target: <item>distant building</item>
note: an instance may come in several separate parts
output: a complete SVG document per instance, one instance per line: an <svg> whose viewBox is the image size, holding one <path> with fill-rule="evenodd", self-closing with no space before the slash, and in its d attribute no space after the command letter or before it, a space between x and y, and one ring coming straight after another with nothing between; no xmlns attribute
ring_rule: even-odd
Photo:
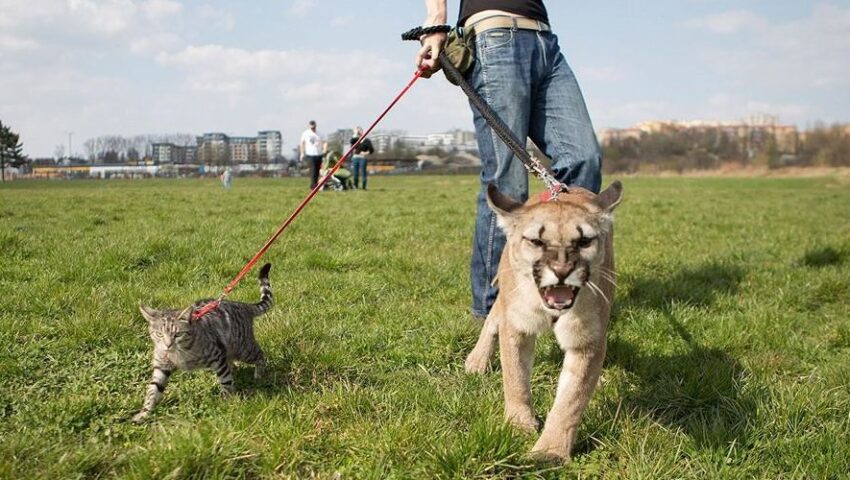
<svg viewBox="0 0 850 480"><path fill-rule="evenodd" d="M256 163L258 158L258 143L256 137L229 137L228 144L230 159L233 164L237 164Z"/></svg>
<svg viewBox="0 0 850 480"><path fill-rule="evenodd" d="M152 143L151 156L154 164L159 164L163 165L168 164L180 164L191 163L187 161L187 148L195 148L193 147L188 147L178 146L172 143Z"/></svg>
<svg viewBox="0 0 850 480"><path fill-rule="evenodd" d="M276 160L282 157L282 136L280 131L259 131L257 137L258 159L260 163L268 163Z"/></svg>
<svg viewBox="0 0 850 480"><path fill-rule="evenodd" d="M217 165L225 165L230 164L229 138L223 133L214 132L212 133L206 133L201 136L197 137L198 159L198 163L202 164Z"/></svg>
<svg viewBox="0 0 850 480"><path fill-rule="evenodd" d="M193 153L197 163L211 165L250 164L259 163L267 163L275 161L281 157L282 141L282 134L278 131L260 131L256 137L230 137L224 133L214 132L197 137L197 150Z"/></svg>

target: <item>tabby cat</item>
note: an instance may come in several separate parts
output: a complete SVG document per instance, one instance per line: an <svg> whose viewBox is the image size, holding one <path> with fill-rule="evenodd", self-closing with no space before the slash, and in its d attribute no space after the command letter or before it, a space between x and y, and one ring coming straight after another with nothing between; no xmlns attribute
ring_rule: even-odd
<svg viewBox="0 0 850 480"><path fill-rule="evenodd" d="M242 361L255 366L255 379L262 376L266 361L262 350L254 338L253 319L268 311L272 305L272 295L268 275L272 264L265 264L260 271L259 278L261 298L257 304L222 301L218 307L197 320L191 316L193 312L213 299L200 300L184 310L169 310L159 311L140 305L141 312L149 324L150 336L154 343L153 374L147 390L143 408L132 420L137 423L143 422L161 398L170 375L176 370L190 370L208 367L215 371L224 393L233 393L232 360Z"/></svg>

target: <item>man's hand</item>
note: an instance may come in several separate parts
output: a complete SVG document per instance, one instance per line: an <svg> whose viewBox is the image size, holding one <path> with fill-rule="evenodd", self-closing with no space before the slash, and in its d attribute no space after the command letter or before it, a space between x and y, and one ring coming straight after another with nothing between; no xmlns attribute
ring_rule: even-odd
<svg viewBox="0 0 850 480"><path fill-rule="evenodd" d="M434 34L424 35L420 40L422 46L417 53L415 61L418 69L425 67L426 70L421 77L428 78L434 73L440 70L440 66L438 57L446 41L447 37L447 33L432 33Z"/></svg>

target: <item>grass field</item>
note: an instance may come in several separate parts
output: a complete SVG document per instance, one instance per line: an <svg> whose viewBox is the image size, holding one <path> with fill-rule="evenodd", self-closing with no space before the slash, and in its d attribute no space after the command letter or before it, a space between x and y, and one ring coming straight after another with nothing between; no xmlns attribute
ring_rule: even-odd
<svg viewBox="0 0 850 480"><path fill-rule="evenodd" d="M127 421L140 408L148 379L151 344L137 306L174 307L217 294L307 192L306 180L237 180L228 192L211 180L16 183L0 185L0 478L431 478L846 478L850 469L850 182L845 178L782 179L624 178L625 200L617 211L618 292L604 376L582 423L573 463L564 467L533 463L526 455L535 440L503 425L500 374L468 377L461 367L479 329L468 317L468 260L477 178L469 177L373 177L371 192L322 193L268 253L276 306L257 322L259 340L270 361L268 378L255 382L250 368L237 369L238 397L221 398L213 372L176 373L152 419L139 427ZM540 340L533 382L536 409L544 415L552 402L561 356L551 336ZM232 297L252 302L259 296L254 271Z"/></svg>

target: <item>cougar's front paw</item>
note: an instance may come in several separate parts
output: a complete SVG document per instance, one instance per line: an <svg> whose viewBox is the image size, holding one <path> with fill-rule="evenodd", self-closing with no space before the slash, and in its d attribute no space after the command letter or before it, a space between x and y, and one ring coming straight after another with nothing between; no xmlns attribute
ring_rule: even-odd
<svg viewBox="0 0 850 480"><path fill-rule="evenodd" d="M534 433L538 430L540 423L532 412L528 411L506 411L506 421L516 428L528 433Z"/></svg>
<svg viewBox="0 0 850 480"><path fill-rule="evenodd" d="M489 368L490 355L486 352L482 353L474 349L467 357L465 361L465 371L470 374L484 374Z"/></svg>
<svg viewBox="0 0 850 480"><path fill-rule="evenodd" d="M545 430L535 444L530 453L531 457L539 461L558 463L566 463L570 461L570 448L567 441L561 438L552 438Z"/></svg>

